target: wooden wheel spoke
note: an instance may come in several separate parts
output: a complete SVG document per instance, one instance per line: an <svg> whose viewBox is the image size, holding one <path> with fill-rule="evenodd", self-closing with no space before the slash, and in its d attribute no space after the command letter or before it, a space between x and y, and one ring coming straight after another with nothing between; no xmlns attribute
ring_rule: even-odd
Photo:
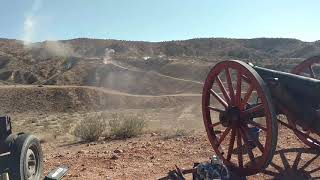
<svg viewBox="0 0 320 180"><path fill-rule="evenodd" d="M242 78L246 83L251 84L251 83L248 77L244 76L246 75L241 75Z"/></svg>
<svg viewBox="0 0 320 180"><path fill-rule="evenodd" d="M312 64L308 66L310 67L308 67L310 72L310 76L313 78L315 78L315 72L313 70L312 65Z"/></svg>
<svg viewBox="0 0 320 180"><path fill-rule="evenodd" d="M225 69L225 70L227 82L229 90L230 95L231 103L234 103L235 100L235 96L232 84L232 81L230 73L228 68Z"/></svg>
<svg viewBox="0 0 320 180"><path fill-rule="evenodd" d="M305 170L308 166L320 156L320 154L318 154L316 155L307 162L302 166L300 168L301 170Z"/></svg>
<svg viewBox="0 0 320 180"><path fill-rule="evenodd" d="M314 173L320 170L320 167L316 167L318 168L314 168L314 169L307 172L310 174Z"/></svg>
<svg viewBox="0 0 320 180"><path fill-rule="evenodd" d="M264 148L262 144L261 144L259 140L254 140L257 146L261 153L264 153Z"/></svg>
<svg viewBox="0 0 320 180"><path fill-rule="evenodd" d="M227 92L219 76L217 76L216 80L218 84L218 85L220 88L220 89L224 96L227 102L228 103L232 102L231 101L230 97Z"/></svg>
<svg viewBox="0 0 320 180"><path fill-rule="evenodd" d="M219 122L214 123L210 125L208 125L212 128L221 124L220 120Z"/></svg>
<svg viewBox="0 0 320 180"><path fill-rule="evenodd" d="M229 146L227 154L227 160L230 161L232 155L234 144L236 134L236 130L234 129L232 129L231 132L231 136L229 144Z"/></svg>
<svg viewBox="0 0 320 180"><path fill-rule="evenodd" d="M239 129L237 129L237 145L238 155L238 159L239 167L243 167L243 158L242 149L241 134Z"/></svg>
<svg viewBox="0 0 320 180"><path fill-rule="evenodd" d="M265 169L261 171L262 173L270 176L277 177L279 174L276 172L275 172L268 170Z"/></svg>
<svg viewBox="0 0 320 180"><path fill-rule="evenodd" d="M282 172L283 170L283 168L276 164L272 162L270 164L271 168L272 167L278 171L278 172Z"/></svg>
<svg viewBox="0 0 320 180"><path fill-rule="evenodd" d="M235 100L237 105L240 105L241 103L241 89L242 83L241 72L239 69L237 76L237 85L236 96L236 100Z"/></svg>
<svg viewBox="0 0 320 180"><path fill-rule="evenodd" d="M245 106L247 103L254 89L254 87L251 83L250 86L248 90L247 91L247 92L244 97L241 104L241 107L240 107L242 111L245 107Z"/></svg>
<svg viewBox="0 0 320 180"><path fill-rule="evenodd" d="M217 146L220 146L222 142L228 134L230 132L231 128L229 126L222 134L220 137L219 142L218 140Z"/></svg>
<svg viewBox="0 0 320 180"><path fill-rule="evenodd" d="M248 155L249 155L250 160L254 163L255 163L255 159L253 154L252 149L250 149L248 142L248 140L246 136L245 136L243 131L242 128L239 128L239 130L244 142L244 146L246 147Z"/></svg>
<svg viewBox="0 0 320 180"><path fill-rule="evenodd" d="M257 146L261 153L264 153L264 146L260 143L259 139L256 139L249 134L251 133L248 133L248 127L246 127L243 129L244 135L245 137L246 135L247 140L249 136L254 142L256 146L257 144Z"/></svg>
<svg viewBox="0 0 320 180"><path fill-rule="evenodd" d="M316 144L319 145L320 145L320 142L314 138L310 136L309 135L302 132L297 129L295 128L297 127L292 127L286 123L285 123L278 119L278 122L282 125L283 125L292 130L296 133L297 133L297 135L303 136L305 138L311 140L311 142Z"/></svg>
<svg viewBox="0 0 320 180"><path fill-rule="evenodd" d="M246 121L249 122L247 123L254 126L264 131L267 131L267 128L258 123L253 120L249 119L251 120Z"/></svg>
<svg viewBox="0 0 320 180"><path fill-rule="evenodd" d="M247 109L243 111L243 115L247 117L250 115L248 114L258 113L264 110L264 108L263 104L260 103L255 105L254 106Z"/></svg>
<svg viewBox="0 0 320 180"><path fill-rule="evenodd" d="M210 106L208 106L209 109L220 113L225 112L224 110L214 107Z"/></svg>
<svg viewBox="0 0 320 180"><path fill-rule="evenodd" d="M297 154L295 159L292 165L293 170L294 169L297 169L300 161L301 159L302 152L298 152L298 154Z"/></svg>
<svg viewBox="0 0 320 180"><path fill-rule="evenodd" d="M215 92L211 89L210 90L210 94L212 94L225 108L229 107L228 106L228 105L225 100L224 100Z"/></svg>
<svg viewBox="0 0 320 180"><path fill-rule="evenodd" d="M252 164L256 164L256 162L254 156L254 155L251 149L248 148L248 144L247 146L246 144L248 153L250 160L254 163Z"/></svg>
<svg viewBox="0 0 320 180"><path fill-rule="evenodd" d="M300 135L302 136L306 136L304 137L308 139L307 140L314 144L320 145L320 142L314 138L307 134L305 134L299 131L299 130L295 130L301 133Z"/></svg>

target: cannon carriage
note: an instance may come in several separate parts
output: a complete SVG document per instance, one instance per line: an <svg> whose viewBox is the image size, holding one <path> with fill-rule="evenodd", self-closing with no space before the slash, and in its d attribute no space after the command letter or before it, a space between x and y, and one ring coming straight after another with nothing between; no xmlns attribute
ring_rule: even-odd
<svg viewBox="0 0 320 180"><path fill-rule="evenodd" d="M278 135L278 123L292 130L301 141L312 148L320 150L320 56L316 56L308 59L298 65L289 73L263 68L252 64L239 61L224 61L215 65L208 74L203 88L202 99L202 105L203 119L209 140L215 152L224 162L229 167L240 175L249 175L257 173L268 166L272 159L275 152Z"/></svg>

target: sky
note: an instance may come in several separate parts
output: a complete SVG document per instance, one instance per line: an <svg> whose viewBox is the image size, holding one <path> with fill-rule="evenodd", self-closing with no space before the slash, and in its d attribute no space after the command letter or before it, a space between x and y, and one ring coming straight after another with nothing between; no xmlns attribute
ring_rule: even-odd
<svg viewBox="0 0 320 180"><path fill-rule="evenodd" d="M271 37L294 38L306 41L320 40L320 0L314 0L194 0L0 0L0 38L20 39L29 42L35 42L47 40L59 40L85 37L90 38L147 41L158 41L181 40L195 38L217 37L234 38L248 38Z"/></svg>

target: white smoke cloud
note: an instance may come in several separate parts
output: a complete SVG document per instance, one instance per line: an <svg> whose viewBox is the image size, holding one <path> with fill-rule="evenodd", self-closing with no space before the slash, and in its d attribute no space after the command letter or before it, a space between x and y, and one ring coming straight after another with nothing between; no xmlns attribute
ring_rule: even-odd
<svg viewBox="0 0 320 180"><path fill-rule="evenodd" d="M35 23L34 18L31 16L27 16L25 19L24 23L23 36L23 41L25 45L29 45L32 41L34 38L35 27L34 29Z"/></svg>
<svg viewBox="0 0 320 180"><path fill-rule="evenodd" d="M37 22L36 17L36 13L41 9L43 1L41 0L34 0L32 6L31 10L28 12L24 20L23 28L23 32L22 39L24 43L24 45L29 45L35 38L35 33Z"/></svg>
<svg viewBox="0 0 320 180"><path fill-rule="evenodd" d="M69 44L64 43L57 41L46 41L40 46L32 45L31 43L37 38L36 35L42 33L42 35L46 34L43 32L39 32L40 23L39 19L40 20L44 18L39 16L39 12L43 6L44 0L33 0L32 6L30 10L27 12L24 20L23 29L22 39L26 48L31 48L35 49L41 47L46 49L49 54L49 55L66 57L71 56L79 56L76 52L75 54L73 47ZM45 39L50 39L50 37L46 35L48 37Z"/></svg>
<svg viewBox="0 0 320 180"><path fill-rule="evenodd" d="M57 41L46 41L43 43L43 47L50 53L50 55L66 57L71 56L81 56L74 52L74 51L73 47L69 44L64 43Z"/></svg>
<svg viewBox="0 0 320 180"><path fill-rule="evenodd" d="M110 63L115 52L115 50L110 48L106 48L105 50L105 54L103 58L103 63L106 64Z"/></svg>

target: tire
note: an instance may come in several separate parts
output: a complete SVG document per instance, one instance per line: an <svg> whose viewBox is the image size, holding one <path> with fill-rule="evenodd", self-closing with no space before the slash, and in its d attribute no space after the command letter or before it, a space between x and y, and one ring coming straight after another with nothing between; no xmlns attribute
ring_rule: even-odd
<svg viewBox="0 0 320 180"><path fill-rule="evenodd" d="M10 171L9 173L10 179L17 180L40 180L42 172L43 172L43 153L40 145L40 141L34 136L29 134L19 134L15 140L13 147L11 151L11 160L9 165L10 167Z"/></svg>

